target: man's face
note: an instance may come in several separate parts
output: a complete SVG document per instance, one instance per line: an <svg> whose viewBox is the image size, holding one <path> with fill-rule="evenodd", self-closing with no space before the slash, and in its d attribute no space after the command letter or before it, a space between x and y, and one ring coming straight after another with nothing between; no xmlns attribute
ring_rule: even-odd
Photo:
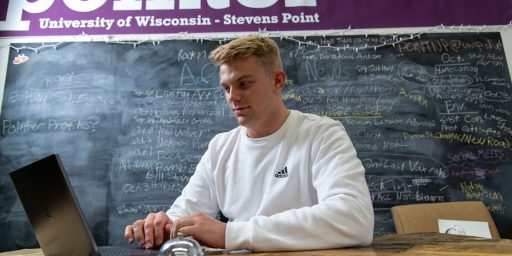
<svg viewBox="0 0 512 256"><path fill-rule="evenodd" d="M263 66L263 62L253 55L249 57L240 59L227 63L221 64L220 69L220 83L224 91L226 100L230 108L234 113L240 125L245 126L249 131L253 130L257 133L274 121L273 112L276 108L280 95L281 87L276 84L276 72L270 73L267 68Z"/></svg>

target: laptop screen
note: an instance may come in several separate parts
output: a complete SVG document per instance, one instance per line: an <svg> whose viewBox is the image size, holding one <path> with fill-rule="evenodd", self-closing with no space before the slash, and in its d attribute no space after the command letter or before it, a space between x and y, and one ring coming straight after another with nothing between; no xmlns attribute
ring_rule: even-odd
<svg viewBox="0 0 512 256"><path fill-rule="evenodd" d="M58 155L53 154L10 173L11 180L12 180L19 198L22 204L34 231L36 237L45 255L75 255L78 251L80 255L99 255L97 247L89 230Z"/></svg>

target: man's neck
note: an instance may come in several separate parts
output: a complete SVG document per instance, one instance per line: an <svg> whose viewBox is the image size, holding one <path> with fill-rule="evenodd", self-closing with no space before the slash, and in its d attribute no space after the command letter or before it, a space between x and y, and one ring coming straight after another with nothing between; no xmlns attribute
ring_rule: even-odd
<svg viewBox="0 0 512 256"><path fill-rule="evenodd" d="M285 107L283 106L272 118L278 120L274 122L268 122L274 125L267 125L263 124L264 127L261 127L254 129L247 127L247 133L246 135L250 138L260 138L268 136L280 129L285 122L289 116L291 111Z"/></svg>

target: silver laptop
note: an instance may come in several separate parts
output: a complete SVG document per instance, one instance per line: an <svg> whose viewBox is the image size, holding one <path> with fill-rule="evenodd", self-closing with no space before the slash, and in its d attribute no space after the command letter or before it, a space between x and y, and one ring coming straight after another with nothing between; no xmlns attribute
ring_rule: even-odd
<svg viewBox="0 0 512 256"><path fill-rule="evenodd" d="M85 219L58 155L53 154L30 164L10 173L11 179L34 231L36 237L45 255L150 255L157 255L158 251L121 247L97 246L86 223Z"/></svg>

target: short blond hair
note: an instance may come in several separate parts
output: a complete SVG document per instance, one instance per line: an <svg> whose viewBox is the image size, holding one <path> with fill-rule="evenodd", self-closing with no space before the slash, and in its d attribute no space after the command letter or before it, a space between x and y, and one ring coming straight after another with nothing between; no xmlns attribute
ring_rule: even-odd
<svg viewBox="0 0 512 256"><path fill-rule="evenodd" d="M253 34L254 35L249 35L240 37L216 48L210 53L209 58L216 64L221 64L231 62L238 59L253 56L257 57L264 63L262 64L270 70L268 71L273 71L277 69L283 69L278 45L275 41L267 37Z"/></svg>

